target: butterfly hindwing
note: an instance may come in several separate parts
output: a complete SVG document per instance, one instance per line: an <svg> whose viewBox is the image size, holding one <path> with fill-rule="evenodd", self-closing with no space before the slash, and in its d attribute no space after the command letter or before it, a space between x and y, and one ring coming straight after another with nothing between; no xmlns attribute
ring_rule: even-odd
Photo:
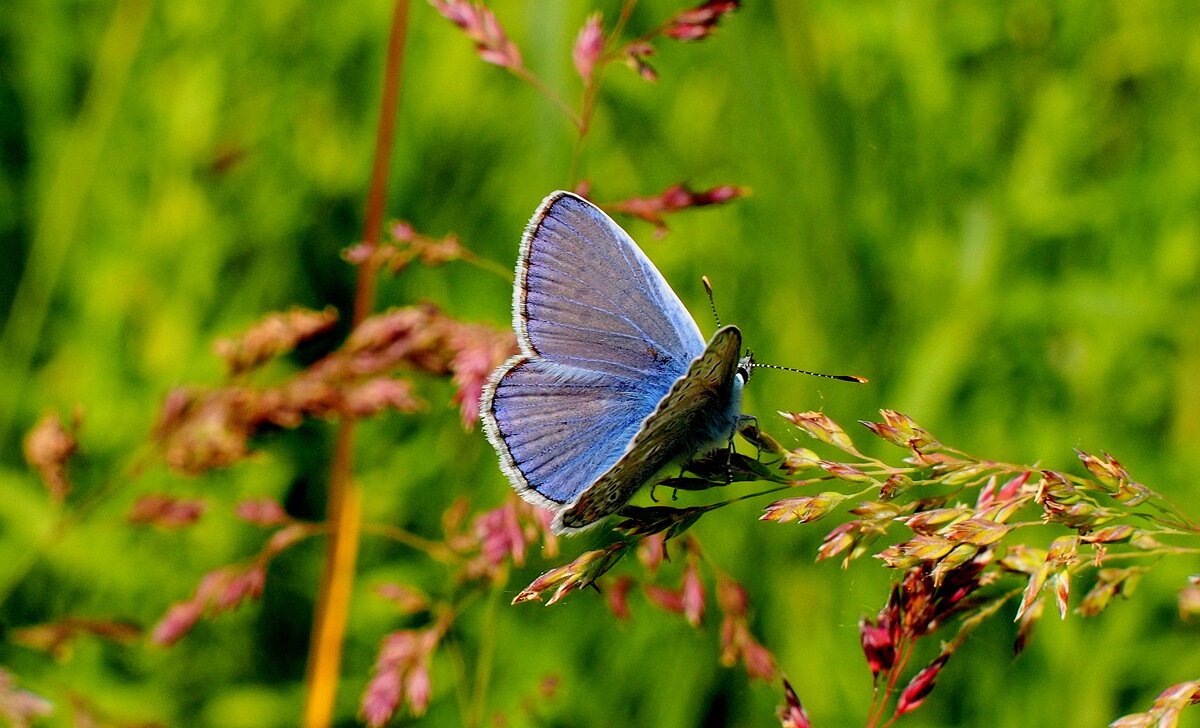
<svg viewBox="0 0 1200 728"><path fill-rule="evenodd" d="M629 413L652 411L664 394L656 389L637 388L638 383L576 368L562 366L537 357L517 355L498 371L486 390L481 409L485 429L500 455L502 467L519 493L537 505L556 510L573 501L582 490L610 468L619 459L638 430L645 415L635 419Z"/></svg>
<svg viewBox="0 0 1200 728"><path fill-rule="evenodd" d="M556 530L567 531L585 528L619 509L656 473L671 462L697 453L707 446L721 444L730 437L739 417L742 384L737 375L741 337L738 328L727 326L716 333L702 354L689 367L684 376L677 380L655 410L645 421L620 459L581 493L576 501L560 512L555 522Z"/></svg>

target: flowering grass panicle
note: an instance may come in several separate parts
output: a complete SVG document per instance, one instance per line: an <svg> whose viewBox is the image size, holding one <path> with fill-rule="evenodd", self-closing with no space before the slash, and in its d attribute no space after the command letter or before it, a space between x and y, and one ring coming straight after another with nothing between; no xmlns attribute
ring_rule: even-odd
<svg viewBox="0 0 1200 728"><path fill-rule="evenodd" d="M349 334L341 348L277 383L260 385L243 380L242 376L291 350L304 335L314 335L332 323L326 313L305 315L293 310L288 316L272 314L240 336L223 340L231 371L239 375L229 383L215 388L179 387L168 394L153 432L165 463L181 473L196 474L215 468L227 467L252 455L249 440L266 426L297 427L308 417L364 419L386 410L412 414L424 407L410 379L398 377L396 371L450 375L458 386L457 400L466 425L474 422L483 385L490 370L516 350L513 336L484 326L459 322L430 304L386 311L367 318ZM286 326L299 320L307 323Z"/></svg>
<svg viewBox="0 0 1200 728"><path fill-rule="evenodd" d="M646 197L635 197L602 206L611 211L629 215L652 223L655 227L655 235L662 238L668 231L665 216L691 208L721 204L749 194L749 189L732 185L722 185L701 191L692 191L682 184L673 184L657 195Z"/></svg>
<svg viewBox="0 0 1200 728"><path fill-rule="evenodd" d="M1192 547L1168 545L1167 538L1195 538L1200 529L1168 501L1135 480L1111 455L1077 454L1090 477L981 459L946 446L908 416L884 409L882 422L863 423L870 432L908 453L899 465L865 455L842 427L823 413L782 413L787 421L850 459L821 457L807 448L785 449L755 427L743 433L760 448L762 461L742 462L735 454L704 458L684 468L691 475L663 478L657 485L685 491L728 488L735 483L763 480L777 487L700 506L627 506L617 527L624 539L540 576L515 601L538 599L549 591L552 604L581 586L593 585L636 544L653 577L670 540L682 537L687 556L678 588L649 582L642 587L648 601L700 625L703 589L697 587L699 541L690 528L726 505L786 489L844 486L767 503L760 520L784 524L814 524L824 519L840 520L827 533L816 553L818 561L840 556L843 568L870 554L898 574L883 609L858 623L861 648L876 686L865 726L887 725L924 704L952 656L980 623L1014 602L1015 652L1026 648L1049 603L1064 620L1073 609L1072 584L1083 579L1092 585L1073 611L1094 617L1117 595L1128 595L1139 577L1164 555L1193 553ZM723 665L743 661L750 676L771 680L779 674L772 655L746 629L744 590L718 575L717 594L724 615L720 626ZM610 608L620 619L628 616L628 594L635 580L623 573L610 583L618 585L618 596L609 596ZM955 631L922 666L914 668L925 640L954 624ZM793 688L787 683L781 721L802 724ZM1106 566L1111 560L1141 558L1143 563L1118 567ZM1194 582L1181 589L1181 603L1195 593Z"/></svg>
<svg viewBox="0 0 1200 728"><path fill-rule="evenodd" d="M597 12L590 15L584 25L580 30L572 50L572 58L575 68L585 85L591 85L597 62L601 59L605 43L602 20L602 15Z"/></svg>
<svg viewBox="0 0 1200 728"><path fill-rule="evenodd" d="M53 413L47 413L39 420L26 436L24 442L24 453L27 463L37 471L53 502L60 503L65 501L71 489L67 474L67 462L78 449L77 434L83 417L77 411L69 430L63 423L59 416Z"/></svg>
<svg viewBox="0 0 1200 728"><path fill-rule="evenodd" d="M811 721L798 696L788 680L784 677L782 681L785 695L785 703L777 710L777 715L783 728L811 728Z"/></svg>
<svg viewBox="0 0 1200 728"><path fill-rule="evenodd" d="M714 32L719 22L724 15L731 13L740 7L740 0L710 0L701 5L689 10L682 11L674 16L668 23L664 31L665 35L674 39L691 41L705 39Z"/></svg>
<svg viewBox="0 0 1200 728"><path fill-rule="evenodd" d="M140 627L127 621L77 617L67 617L58 621L13 630L11 637L14 642L29 648L46 652L56 660L68 659L75 642L84 637L93 637L125 645L132 644L142 637L143 632Z"/></svg>
<svg viewBox="0 0 1200 728"><path fill-rule="evenodd" d="M523 68L521 54L517 47L507 36L493 12L481 2L472 3L467 0L430 0L430 4L441 14L460 28L468 38L476 44L476 50L481 59L489 63L516 70Z"/></svg>
<svg viewBox="0 0 1200 728"><path fill-rule="evenodd" d="M435 626L421 630L403 630L392 632L384 638L373 669L373 675L363 695L360 710L367 724L373 728L386 724L402 704L407 704L413 715L422 715L428 707L432 688L429 672L431 657L445 630L440 621Z"/></svg>
<svg viewBox="0 0 1200 728"><path fill-rule="evenodd" d="M1109 728L1176 728L1183 709L1200 702L1200 680L1194 680L1171 686L1158 695L1149 711L1127 715L1109 724Z"/></svg>
<svg viewBox="0 0 1200 728"><path fill-rule="evenodd" d="M166 494L148 494L139 497L130 510L126 517L131 524L140 524L151 525L164 529L179 529L194 525L203 515L207 508L207 503L200 499L177 498Z"/></svg>
<svg viewBox="0 0 1200 728"><path fill-rule="evenodd" d="M53 704L32 692L17 687L15 675L0 667L0 717L15 728L26 728L39 718L50 715L53 711Z"/></svg>

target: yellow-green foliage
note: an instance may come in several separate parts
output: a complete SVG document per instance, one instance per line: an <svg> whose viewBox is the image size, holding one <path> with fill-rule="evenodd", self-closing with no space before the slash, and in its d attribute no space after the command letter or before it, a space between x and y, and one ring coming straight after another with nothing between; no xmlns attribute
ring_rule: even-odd
<svg viewBox="0 0 1200 728"><path fill-rule="evenodd" d="M1187 1L846 2L842 0L750 0L702 44L660 43L653 85L617 63L608 69L579 167L599 202L656 193L672 183L747 185L752 197L671 217L671 235L656 241L650 225L622 219L708 332L702 273L713 279L718 307L762 361L870 377L863 387L760 370L747 389L745 407L790 448L797 444L773 412L819 409L846 423L895 407L953 444L982 457L1076 469L1070 448L1111 451L1144 481L1195 514L1194 478L1200 414L1200 5ZM217 384L223 375L211 342L290 305L350 309L355 273L339 253L361 239L391 2L18 0L0 13L0 403L0 632L70 616L127 619L147 629L207 571L258 552L263 532L232 518L234 504L249 497L277 497L298 517L320 518L334 425L321 421L261 436L259 458L188 480L155 465L133 480L129 472L167 390L182 383ZM718 665L715 615L702 633L632 596L633 621L619 624L588 591L551 608L507 602L553 562L536 555L455 627L456 648L435 658L428 725L462 726L463 675L492 640L486 710L527 725L526 703L550 725L768 726L783 693ZM523 224L545 193L568 185L575 132L557 107L525 82L478 60L469 42L426 3L413 3L386 213L436 237L453 232L477 255L511 266ZM0 664L58 707L46 725L69 725L68 695L78 693L111 719L222 728L296 726L321 550L316 540L284 553L271 567L263 600L203 623L172 649L81 640L62 661L0 641ZM1163 687L1200 676L1194 629L1174 616L1186 563L1152 572L1134 598L1093 619L1043 620L1036 641L1012 664L1012 629L1003 618L978 631L941 674L938 688L905 725L1094 726L1147 706ZM854 624L883 605L887 587L879 566L812 563L823 529L758 523L759 502L714 513L696 527L712 560L748 587L756 633L773 650L819 727L862 724L871 691ZM365 489L365 518L437 538L442 511L463 495L479 509L500 503L509 489L482 434L463 430L446 381L418 378L425 413L381 416L360 425L356 472ZM370 591L386 580L446 593L446 570L421 553L367 535L361 551L337 713L350 725L382 634L404 625ZM73 500L111 487L112 493L62 534L50 534L53 508L19 454L22 435L48 407L66 413L83 409ZM592 3L495 0L492 6L534 72L573 104L581 88L569 54ZM476 266L412 267L380 285L380 308L432 299L459 319L508 326L511 282ZM140 493L206 498L209 511L193 529L176 532L127 525L123 516ZM629 19L631 38L692 3L646 0ZM312 360L304 349L271 370L280 376ZM595 545L587 535L563 544L568 557ZM555 697L537 697L540 679L559 676ZM621 3L596 0L611 25Z"/></svg>

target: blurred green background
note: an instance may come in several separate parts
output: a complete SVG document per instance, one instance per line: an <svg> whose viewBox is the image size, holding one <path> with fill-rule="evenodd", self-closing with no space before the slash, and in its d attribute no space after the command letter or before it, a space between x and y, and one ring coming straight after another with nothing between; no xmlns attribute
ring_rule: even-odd
<svg viewBox="0 0 1200 728"><path fill-rule="evenodd" d="M708 42L658 44L656 85L617 65L609 71L580 167L599 202L655 193L672 183L748 185L751 198L671 218L671 235L656 241L648 224L622 219L708 332L712 328L698 277L710 275L723 319L739 324L755 355L767 362L870 377L862 387L764 371L748 387L745 408L786 443L796 442L774 411L820 409L848 426L886 406L909 414L946 442L986 458L1077 469L1071 447L1112 452L1138 477L1197 515L1193 480L1200 405L1200 5L1184 0L846 3L838 0L749 0ZM389 17L389 2L156 3L151 0L9 0L0 16L0 310L6 322L0 347L0 585L13 587L0 609L0 631L68 616L124 617L149 626L206 571L256 552L263 533L231 518L232 505L249 496L276 496L297 516L319 518L334 426L319 422L264 438L258 459L190 481L156 467L129 485L118 481L170 386L221 381L211 342L291 304L349 309L354 271L338 255L361 235ZM484 629L497 639L489 707L514 725L769 726L781 693L719 666L715 621L701 632L633 597L634 621L617 624L588 592L550 609L506 602L551 562L535 558L490 605L480 603L455 634L470 665ZM522 226L546 192L567 186L574 132L560 112L530 86L479 59L457 29L420 1L413 5L387 212L434 236L454 231L475 253L511 266ZM116 719L230 728L296 725L321 544L293 549L273 564L263 601L202 625L172 650L84 641L62 662L0 641L0 663L60 707L46 725L70 725L66 696L80 692ZM1195 625L1178 621L1174 595L1195 565L1176 558L1098 619L1044 620L1031 649L1013 662L1007 618L984 627L950 663L930 699L905 725L1096 726L1148 705L1161 688L1200 676ZM812 560L825 528L759 524L757 500L705 519L697 528L713 559L750 589L756 632L776 653L818 726L862 725L872 690L854 624L886 598L886 573L871 562L847 570ZM426 414L377 418L361 427L358 460L368 518L436 536L440 514L460 494L480 508L500 503L508 488L481 433L462 430L447 381L420 380ZM54 514L20 455L20 438L45 409L83 408L82 455L71 471L78 492L120 486L102 507L26 566ZM363 543L339 711L350 726L380 636L403 624L369 589L389 579L444 593L444 571L412 551L368 538ZM570 100L581 90L569 56L576 32L593 6L612 24L620 2L489 2L537 75ZM380 307L432 299L461 319L508 325L510 282L462 263L382 281ZM211 510L198 526L179 533L127 526L122 518L138 494L157 491L208 499ZM434 664L434 700L425 725L459 725L453 660L443 653ZM630 19L631 33L647 32L688 2L644 0ZM543 676L560 676L555 697L536 697ZM587 536L564 543L571 556L595 541Z"/></svg>

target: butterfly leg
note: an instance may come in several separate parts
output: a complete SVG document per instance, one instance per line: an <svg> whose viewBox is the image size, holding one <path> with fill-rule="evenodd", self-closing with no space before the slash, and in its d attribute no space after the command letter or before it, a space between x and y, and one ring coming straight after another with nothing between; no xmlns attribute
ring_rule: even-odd
<svg viewBox="0 0 1200 728"><path fill-rule="evenodd" d="M757 434L758 428L758 418L753 415L747 415L743 414L738 416L738 422L735 431L740 433L744 429L752 426ZM754 438L750 440L756 447L756 460L761 461L761 444L758 438Z"/></svg>
<svg viewBox="0 0 1200 728"><path fill-rule="evenodd" d="M726 452L727 456L726 463L726 480L725 484L728 485L732 483L733 470L732 461L732 457L735 452L734 435L738 428L734 428L730 435L726 445Z"/></svg>

